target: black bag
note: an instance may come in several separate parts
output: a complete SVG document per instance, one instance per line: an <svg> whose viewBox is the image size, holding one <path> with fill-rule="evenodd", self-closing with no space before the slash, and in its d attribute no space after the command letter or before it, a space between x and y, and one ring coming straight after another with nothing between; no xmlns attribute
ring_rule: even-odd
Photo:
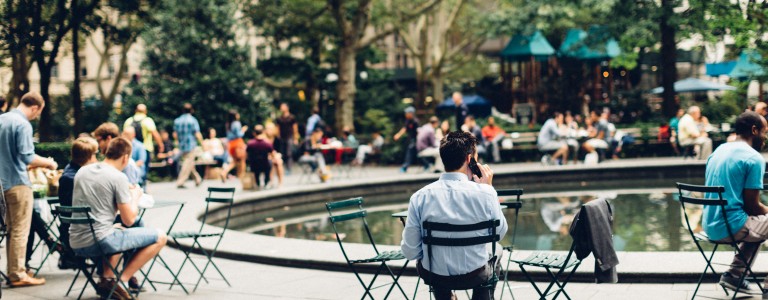
<svg viewBox="0 0 768 300"><path fill-rule="evenodd" d="M135 138L140 142L144 142L143 131L141 123L143 120L137 120L133 118L132 119L132 123L131 123L135 131Z"/></svg>

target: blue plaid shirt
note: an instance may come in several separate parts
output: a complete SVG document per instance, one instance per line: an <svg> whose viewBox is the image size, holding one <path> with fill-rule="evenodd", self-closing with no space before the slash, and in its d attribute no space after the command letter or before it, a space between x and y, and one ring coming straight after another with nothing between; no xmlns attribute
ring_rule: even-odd
<svg viewBox="0 0 768 300"><path fill-rule="evenodd" d="M200 127L197 119L190 114L186 113L175 119L174 124L174 129L177 134L179 143L179 147L180 151L184 153L192 151L198 145L195 134L200 132Z"/></svg>

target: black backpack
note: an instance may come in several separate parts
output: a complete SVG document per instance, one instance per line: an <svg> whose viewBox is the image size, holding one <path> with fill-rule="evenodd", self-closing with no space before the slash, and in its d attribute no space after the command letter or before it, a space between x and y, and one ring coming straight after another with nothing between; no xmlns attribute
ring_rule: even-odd
<svg viewBox="0 0 768 300"><path fill-rule="evenodd" d="M137 120L133 118L132 117L132 122L131 124L135 131L135 137L139 142L143 142L144 140L142 127L141 122L144 119L140 120Z"/></svg>

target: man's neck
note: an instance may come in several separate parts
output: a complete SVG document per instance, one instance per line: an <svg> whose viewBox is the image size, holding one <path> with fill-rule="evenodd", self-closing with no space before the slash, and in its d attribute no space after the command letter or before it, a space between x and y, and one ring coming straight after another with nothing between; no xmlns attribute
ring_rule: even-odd
<svg viewBox="0 0 768 300"><path fill-rule="evenodd" d="M32 113L29 107L27 107L23 105L19 105L16 109L17 109L24 115L27 120L31 120L31 117Z"/></svg>
<svg viewBox="0 0 768 300"><path fill-rule="evenodd" d="M108 165L113 167L119 171L122 171L120 167L122 166L120 162L116 160L109 159L105 159L103 162Z"/></svg>

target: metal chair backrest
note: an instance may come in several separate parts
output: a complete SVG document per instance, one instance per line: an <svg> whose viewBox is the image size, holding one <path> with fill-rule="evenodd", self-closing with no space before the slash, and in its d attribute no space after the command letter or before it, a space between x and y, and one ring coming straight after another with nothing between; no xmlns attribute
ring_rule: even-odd
<svg viewBox="0 0 768 300"><path fill-rule="evenodd" d="M362 196L350 199L326 203L326 207L329 214L329 219L333 228L337 241L346 260L349 262L350 260L346 252L338 229L336 225L337 223L360 219L370 243L376 255L380 254L370 231L370 229L365 217L367 216L367 211L362 206L363 200ZM335 215L333 211L342 210L349 210L352 209L355 211Z"/></svg>
<svg viewBox="0 0 768 300"><path fill-rule="evenodd" d="M522 203L520 199L524 193L524 189L501 189L496 191L499 197L505 197L516 196L516 201L509 201L501 202L501 205L507 207L507 209L515 209L515 218L513 222L513 230L511 238L511 247L513 250L515 243L517 227L519 216L519 212L522 207Z"/></svg>
<svg viewBox="0 0 768 300"><path fill-rule="evenodd" d="M727 220L727 215L725 207L728 202L722 197L726 189L722 186L708 186L679 183L676 183L679 193L679 200L681 204L687 228L695 242L696 240L695 234L693 230L696 226L691 226L686 208L686 204L690 205L707 206L719 206L721 211L723 220ZM724 222L731 241L735 241L734 233L728 222ZM705 193L704 198L690 196L691 192ZM716 198L705 195L707 194L711 195L716 194Z"/></svg>
<svg viewBox="0 0 768 300"><path fill-rule="evenodd" d="M59 220L63 223L72 225L75 224L88 225L94 242L98 245L98 239L95 232L93 225L95 222L90 213L92 209L88 206L63 206L59 205L61 206L56 207L56 212L59 216ZM106 255L99 245L99 250L102 256ZM82 216L76 216L76 214L80 215ZM71 216L66 216L65 214L69 215Z"/></svg>
<svg viewBox="0 0 768 300"><path fill-rule="evenodd" d="M426 234L422 239L422 243L427 245L427 258L429 261L429 273L432 273L432 264L433 260L432 249L433 246L453 247L462 247L478 245L482 245L492 243L492 254L496 254L496 243L500 240L500 236L496 230L500 224L500 220L496 219L485 221L473 224L453 224L424 221L422 224L422 229ZM487 235L468 237L438 237L432 236L433 232L448 232L453 233L474 232L486 229ZM488 281L497 280L496 272L491 272L494 276Z"/></svg>
<svg viewBox="0 0 768 300"><path fill-rule="evenodd" d="M209 187L207 197L205 198L206 204L205 212L202 216L201 225L197 233L202 233L207 223L206 224L207 217L211 208L211 203L219 203L227 205L227 214L224 225L217 228L221 228L221 233L222 237L228 228L234 201L235 188L227 188Z"/></svg>

